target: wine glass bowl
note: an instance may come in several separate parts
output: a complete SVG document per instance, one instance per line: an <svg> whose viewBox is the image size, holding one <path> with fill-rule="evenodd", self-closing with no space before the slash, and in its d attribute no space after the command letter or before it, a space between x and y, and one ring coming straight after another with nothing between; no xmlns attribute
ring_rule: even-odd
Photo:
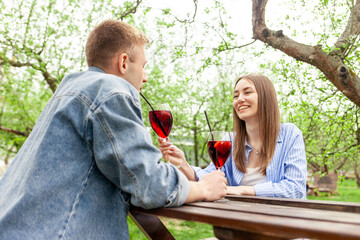
<svg viewBox="0 0 360 240"><path fill-rule="evenodd" d="M221 170L222 167L225 163L228 158L231 151L231 146L232 146L230 138L230 134L229 132L221 131L213 131L209 134L207 146L208 153L211 159L217 170Z"/></svg>
<svg viewBox="0 0 360 240"><path fill-rule="evenodd" d="M158 104L154 106L154 110L149 112L149 116L150 124L152 128L160 138L165 138L169 136L172 126L173 122L173 118L169 104L165 103L163 104Z"/></svg>

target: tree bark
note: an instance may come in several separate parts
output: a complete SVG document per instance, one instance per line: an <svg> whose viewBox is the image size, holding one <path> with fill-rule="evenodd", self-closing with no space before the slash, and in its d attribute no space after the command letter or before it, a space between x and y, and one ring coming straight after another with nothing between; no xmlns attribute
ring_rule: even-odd
<svg viewBox="0 0 360 240"><path fill-rule="evenodd" d="M358 171L358 165L355 161L354 168L354 172L356 179L357 185L360 189L360 173Z"/></svg>
<svg viewBox="0 0 360 240"><path fill-rule="evenodd" d="M253 30L253 38L261 41L273 47L298 60L312 65L319 69L333 85L347 97L351 101L360 107L360 78L344 63L344 59L351 46L351 36L357 36L360 31L360 2L356 2L349 17L347 26L340 38L337 41L334 46L335 50L329 53L324 52L320 45L314 46L302 44L295 41L284 35L282 30L275 31L268 28L265 23L265 8L268 0L253 0L252 18Z"/></svg>
<svg viewBox="0 0 360 240"><path fill-rule="evenodd" d="M23 132L16 130L7 128L0 125L0 130L10 133L22 136L28 137L30 133L28 132Z"/></svg>
<svg viewBox="0 0 360 240"><path fill-rule="evenodd" d="M196 124L197 118L197 114L196 114L193 119L194 125L193 131L194 151L195 162L195 166L199 166L199 154L198 152L199 144L197 136L198 132L197 123Z"/></svg>

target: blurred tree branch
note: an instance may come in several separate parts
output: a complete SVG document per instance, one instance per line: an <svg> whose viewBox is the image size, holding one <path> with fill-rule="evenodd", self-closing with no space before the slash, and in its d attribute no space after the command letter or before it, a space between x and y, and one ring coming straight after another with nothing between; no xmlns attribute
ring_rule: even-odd
<svg viewBox="0 0 360 240"><path fill-rule="evenodd" d="M23 132L16 130L8 128L5 127L0 125L0 130L10 133L22 136L28 137L30 133L28 132Z"/></svg>
<svg viewBox="0 0 360 240"><path fill-rule="evenodd" d="M34 64L29 62L21 62L17 61L15 56L13 59L8 59L7 57L0 55L0 66L2 65L9 64L14 67L20 67L18 68L25 67L30 67L40 72L49 86L53 93L55 91L57 87L57 80L53 77L51 75L47 69L46 68L46 63L44 63L43 59L36 53L34 53L39 64L39 65Z"/></svg>
<svg viewBox="0 0 360 240"><path fill-rule="evenodd" d="M129 5L125 6L125 11L121 13L116 14L117 16L118 14L117 19L123 21L128 15L136 13L137 10L139 6L142 2L144 0L135 0L137 1Z"/></svg>

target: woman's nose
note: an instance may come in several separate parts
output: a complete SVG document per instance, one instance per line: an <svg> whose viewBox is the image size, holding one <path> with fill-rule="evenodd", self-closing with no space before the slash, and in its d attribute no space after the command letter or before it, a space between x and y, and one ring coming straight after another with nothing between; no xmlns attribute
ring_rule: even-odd
<svg viewBox="0 0 360 240"><path fill-rule="evenodd" d="M243 96L244 95L239 95L237 99L238 102L243 102L245 100Z"/></svg>

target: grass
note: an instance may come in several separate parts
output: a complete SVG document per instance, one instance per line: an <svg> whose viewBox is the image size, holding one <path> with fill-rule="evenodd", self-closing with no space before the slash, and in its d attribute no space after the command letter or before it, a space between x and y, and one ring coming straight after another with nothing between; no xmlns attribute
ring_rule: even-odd
<svg viewBox="0 0 360 240"><path fill-rule="evenodd" d="M165 218L160 218L166 226L174 237L174 238L178 240L197 239L202 239L207 238L214 237L213 231L211 225L201 223L185 221L175 219ZM307 199L318 200L342 201L345 202L360 202L360 188L357 187L355 180L346 180L343 182L338 184L338 194L330 196L324 195L315 197L311 196L308 196ZM129 217L128 219L129 231L131 240L144 240L148 239L144 235L133 222Z"/></svg>
<svg viewBox="0 0 360 240"><path fill-rule="evenodd" d="M355 180L346 180L343 182L338 184L338 194L329 197L325 194L321 194L323 195L315 197L313 196L308 196L307 199L320 200L340 201L347 202L360 202L360 188L358 188Z"/></svg>
<svg viewBox="0 0 360 240"><path fill-rule="evenodd" d="M185 221L180 220L161 217L162 221L176 240L200 239L214 237L212 225L195 222ZM133 221L128 217L129 233L131 240L145 240L147 239L144 234L140 231Z"/></svg>

